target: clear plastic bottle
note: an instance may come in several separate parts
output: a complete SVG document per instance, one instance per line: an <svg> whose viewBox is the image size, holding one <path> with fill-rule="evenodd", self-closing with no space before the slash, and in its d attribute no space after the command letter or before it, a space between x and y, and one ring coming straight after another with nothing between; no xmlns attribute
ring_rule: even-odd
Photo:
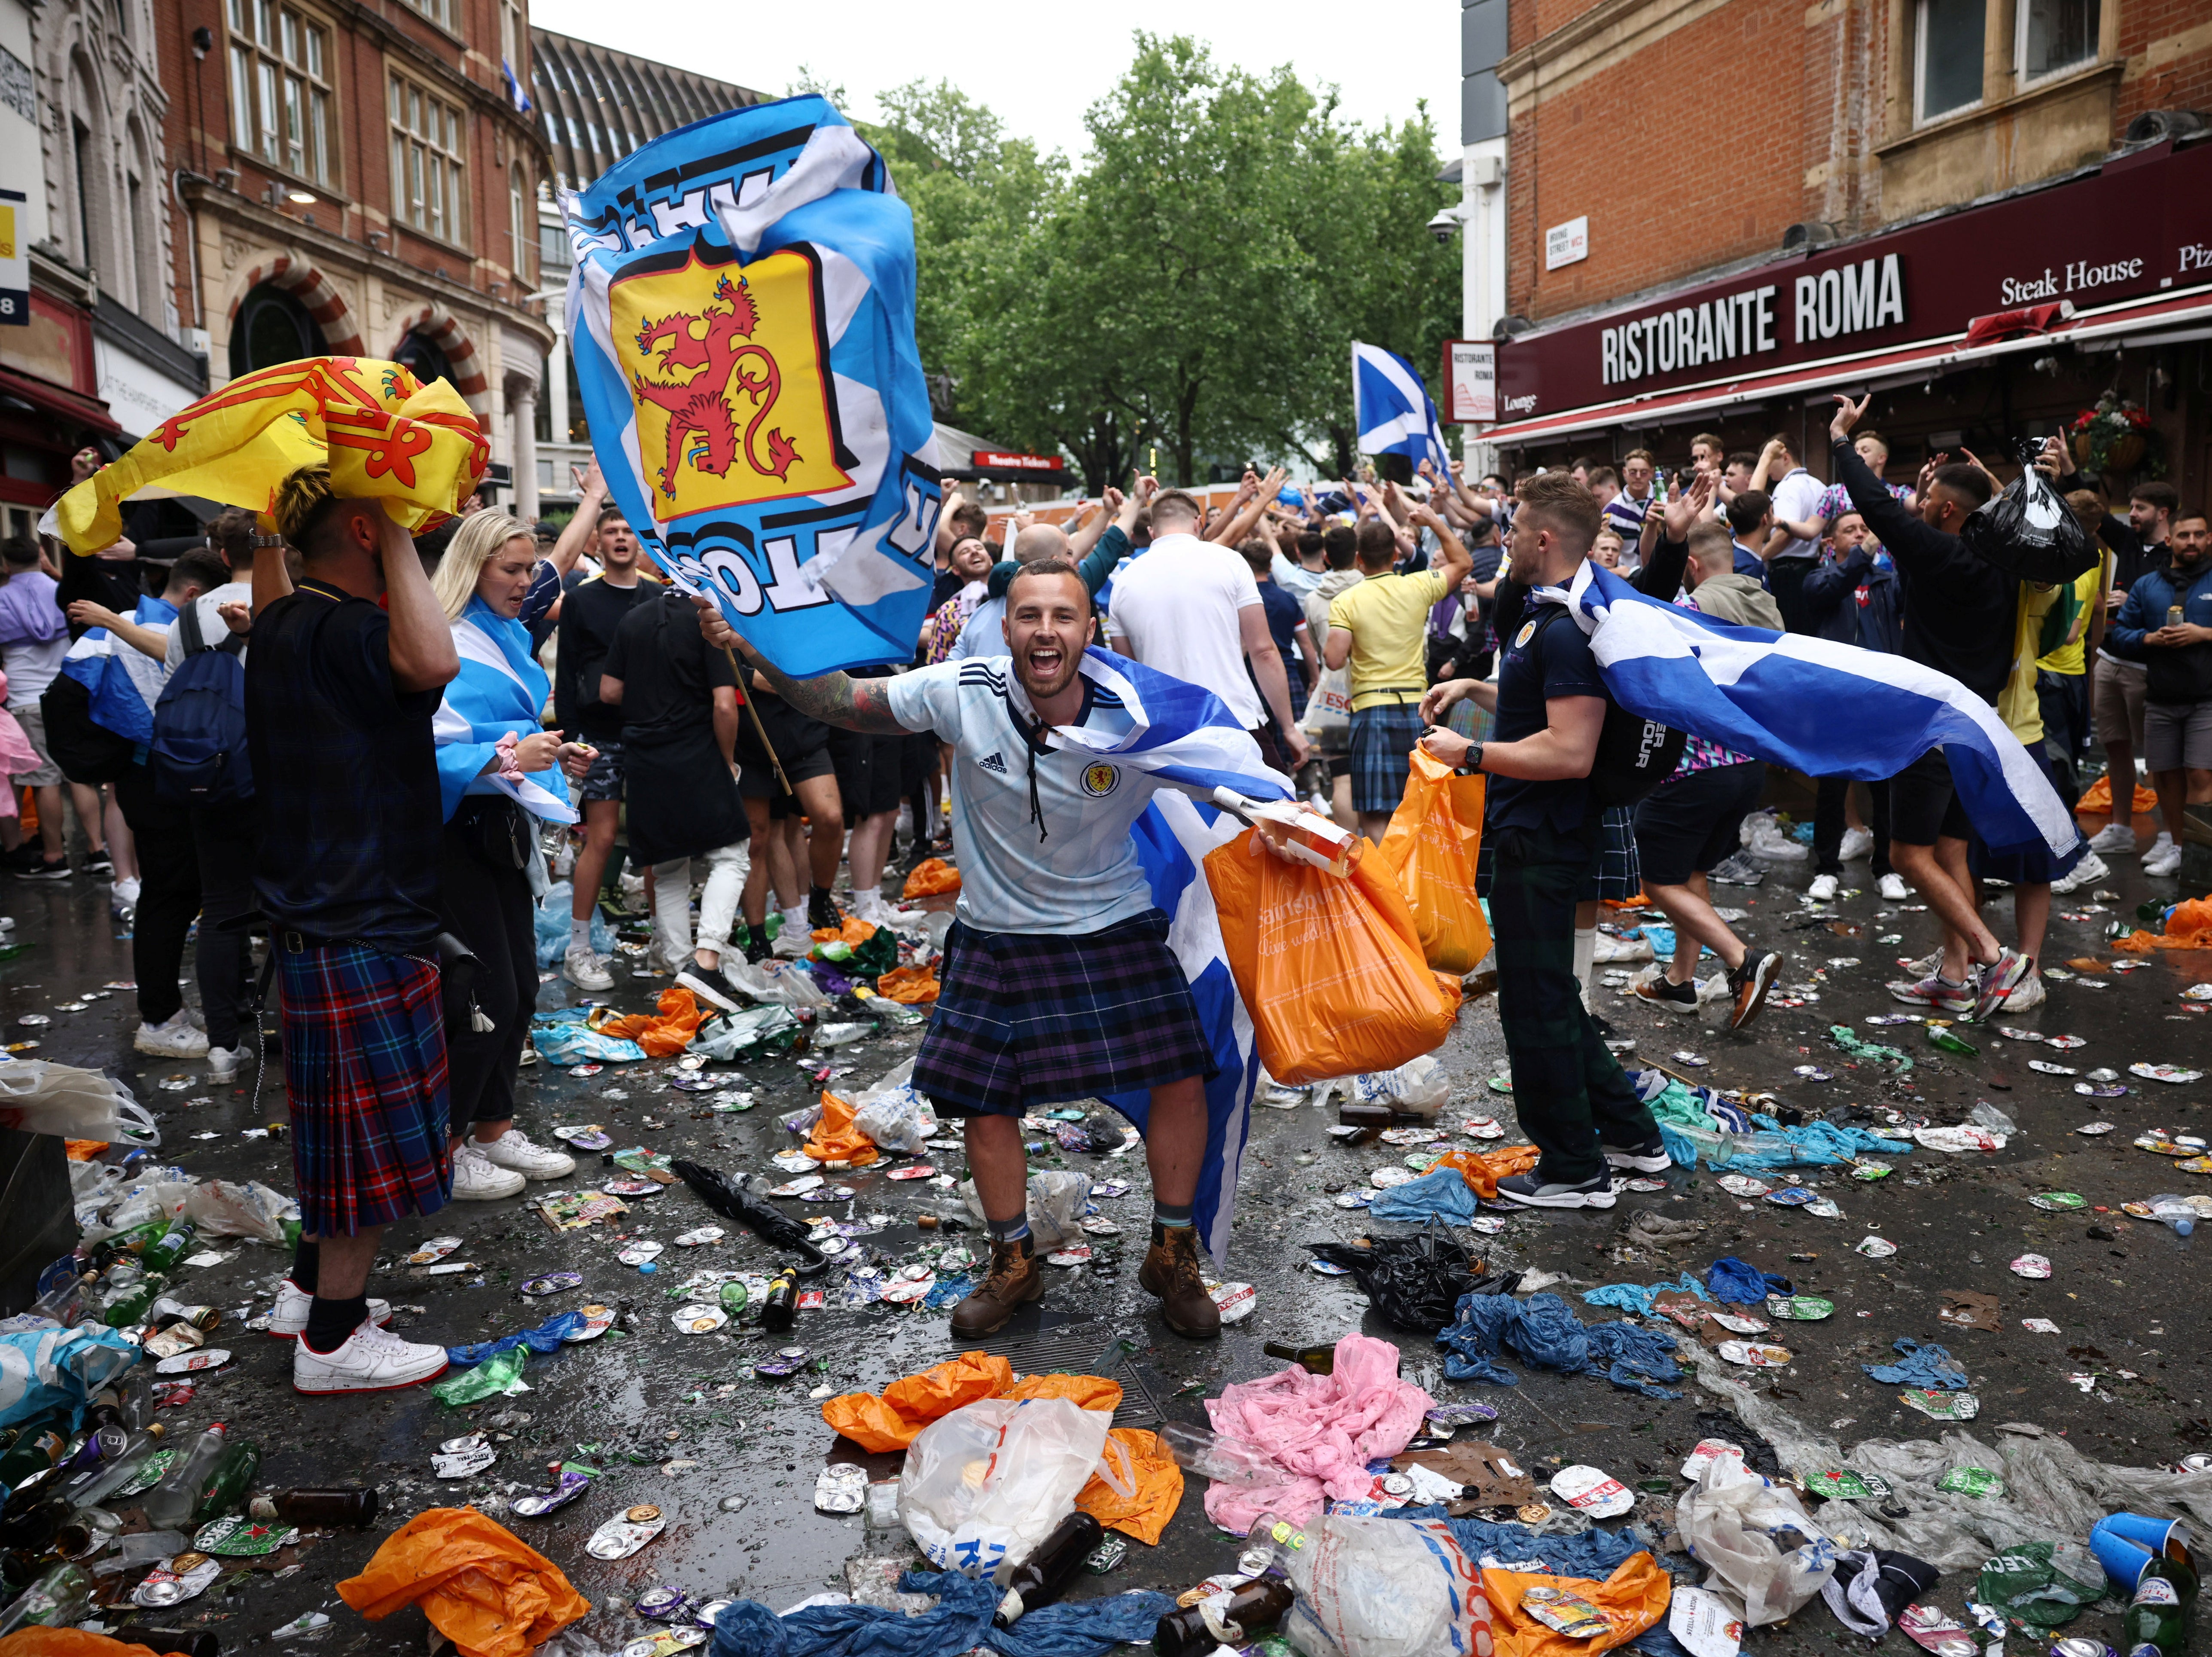
<svg viewBox="0 0 2212 1657"><path fill-rule="evenodd" d="M2197 1216L2194 1206L2186 1197L2172 1194L2160 1194L2149 1197L2147 1203L2152 1218L2170 1227L2179 1236L2185 1238L2192 1234Z"/></svg>
<svg viewBox="0 0 2212 1657"><path fill-rule="evenodd" d="M155 1422L141 1429L118 1454L90 1469L61 1492L75 1508L91 1508L132 1478L148 1455L162 1447L165 1427Z"/></svg>
<svg viewBox="0 0 2212 1657"><path fill-rule="evenodd" d="M1223 1437L1205 1428L1184 1422L1170 1422L1159 1433L1162 1442L1179 1465L1216 1482L1245 1484L1280 1480L1283 1470L1264 1451L1245 1441Z"/></svg>
<svg viewBox="0 0 2212 1657"><path fill-rule="evenodd" d="M220 1462L227 1447L227 1429L223 1422L216 1422L203 1432L190 1450L146 1497L143 1505L149 1523L157 1529L177 1528L191 1520L203 1489Z"/></svg>

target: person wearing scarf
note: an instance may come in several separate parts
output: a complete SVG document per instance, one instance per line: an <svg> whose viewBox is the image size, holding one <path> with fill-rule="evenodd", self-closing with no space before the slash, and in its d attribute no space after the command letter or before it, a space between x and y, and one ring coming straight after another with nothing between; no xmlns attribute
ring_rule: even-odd
<svg viewBox="0 0 2212 1657"><path fill-rule="evenodd" d="M447 685L433 727L444 818L441 912L443 924L477 957L470 1030L449 1038L450 1115L454 1197L487 1200L514 1194L526 1180L564 1178L574 1170L573 1157L533 1142L514 1126L514 1084L538 985L533 892L545 884L544 862L538 849L538 823L577 821L564 788L550 790L538 780L556 765L580 779L591 763L592 749L539 728L550 686L519 616L530 589L536 556L531 526L508 515L483 510L465 520L435 570L431 588L451 622L460 671Z"/></svg>

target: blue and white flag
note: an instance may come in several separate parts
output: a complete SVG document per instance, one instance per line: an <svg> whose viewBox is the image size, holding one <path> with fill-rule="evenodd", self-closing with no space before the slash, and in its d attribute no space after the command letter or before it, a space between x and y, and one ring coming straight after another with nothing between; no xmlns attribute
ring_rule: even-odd
<svg viewBox="0 0 2212 1657"><path fill-rule="evenodd" d="M911 212L892 192L884 161L826 101L810 95L732 111L677 130L633 153L562 204L575 254L566 314L581 398L608 488L649 553L686 591L712 594L733 626L794 678L911 657L934 579L934 531L942 498L928 397L914 340L915 250Z"/></svg>
<svg viewBox="0 0 2212 1657"><path fill-rule="evenodd" d="M1176 784L1158 792L1132 828L1157 905L1170 918L1168 943L1188 978L1219 1074L1206 1086L1207 1136L1195 1198L1194 1221L1201 1244L1218 1264L1225 1266L1243 1155L1249 1136L1251 1101L1261 1071L1252 1020L1238 994L1223 947L1217 911L1201 865L1206 853L1241 832L1244 825L1201 797L1223 785L1256 800L1291 798L1289 780L1263 765L1255 740L1212 693L1103 649L1092 647L1080 665L1097 701L1116 703L1133 723L1119 739L1079 728L1054 727L1046 740L1054 748L1083 748ZM1149 1118L1148 1091L1108 1095L1105 1101L1144 1131Z"/></svg>
<svg viewBox="0 0 2212 1657"><path fill-rule="evenodd" d="M1613 699L1631 712L1808 775L1878 780L1894 777L1931 748L1944 748L1964 807L1983 840L1996 852L2041 844L2062 858L2080 844L2079 830L2039 765L1987 703L1948 675L1904 658L1808 636L1730 625L1644 594L1609 570L1585 561L1569 588L1536 588L1532 601L1563 603L1586 635Z"/></svg>
<svg viewBox="0 0 2212 1657"><path fill-rule="evenodd" d="M94 723L134 743L149 744L153 737L153 710L169 674L166 665L113 637L104 628L94 627L71 643L59 671L84 685L88 697L88 716ZM165 631L178 615L175 608L159 598L141 595L131 618L138 625Z"/></svg>
<svg viewBox="0 0 2212 1657"><path fill-rule="evenodd" d="M1365 454L1400 453L1416 466L1424 460L1431 462L1439 478L1449 477L1449 456L1437 412L1420 375L1407 359L1383 349L1353 341L1352 350L1358 448Z"/></svg>
<svg viewBox="0 0 2212 1657"><path fill-rule="evenodd" d="M531 776L514 780L483 769L496 758L496 744L507 734L525 737L537 733L550 691L548 677L534 659L527 628L520 621L498 617L479 596L472 595L452 631L459 661L459 673L447 685L432 725L444 818L451 821L465 794L502 793L540 819L567 824L579 820L564 787L549 789Z"/></svg>

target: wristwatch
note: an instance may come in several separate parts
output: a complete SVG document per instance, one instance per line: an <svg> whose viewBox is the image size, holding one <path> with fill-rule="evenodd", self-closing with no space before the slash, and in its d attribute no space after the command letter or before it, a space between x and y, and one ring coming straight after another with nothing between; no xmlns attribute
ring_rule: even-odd
<svg viewBox="0 0 2212 1657"><path fill-rule="evenodd" d="M1455 768L1455 776L1468 777L1480 774L1485 744L1474 741L1470 745L1459 765Z"/></svg>

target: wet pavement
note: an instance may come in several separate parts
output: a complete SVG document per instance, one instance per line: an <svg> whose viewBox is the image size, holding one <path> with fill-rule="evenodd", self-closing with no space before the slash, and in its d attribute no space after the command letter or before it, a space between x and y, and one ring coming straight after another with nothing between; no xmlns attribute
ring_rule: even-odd
<svg viewBox="0 0 2212 1657"><path fill-rule="evenodd" d="M1984 1422L2037 1422L2095 1459L2153 1467L2212 1446L2202 1252L2208 1246L2118 1214L2121 1202L2212 1185L2130 1144L2145 1128L2204 1133L2206 1090L2129 1076L2130 1063L2212 1060L2212 1015L2179 992L2212 972L2212 954L2153 954L2118 973L2102 933L2151 892L2131 859L2114 859L2112 880L2056 902L2047 960L2073 972L2034 1013L1995 1021L2083 1039L2069 1051L1972 1033L1978 1057L1939 1052L1912 1024L1869 1028L1866 1015L1897 1010L1881 984L1936 942L1930 915L1878 901L1863 862L1846 872L1866 888L1815 914L1800 901L1808 864L1769 865L1764 885L1715 891L1749 916L1738 930L1788 955L1773 1005L1739 1036L1605 991L1602 1008L1638 1056L1705 1085L1763 1089L1804 1112L1898 1107L1952 1123L1986 1100L2021 1128L1997 1154L1913 1152L1876 1184L1829 1168L1798 1172L1843 1211L1833 1220L1721 1191L1711 1170L1673 1171L1662 1193L1623 1193L1611 1211L1511 1213L1501 1234L1474 1240L1493 1269L1540 1269L1591 1323L1619 1314L1579 1305L1579 1288L1667 1281L1732 1253L1837 1304L1832 1319L1775 1325L1796 1361L1773 1373L1732 1372L1801 1422L1842 1441L1940 1434L1861 1371L1902 1337L1943 1342L1966 1366ZM216 1627L227 1647L256 1645L305 1611L334 1618L319 1639L280 1639L282 1649L421 1649L419 1611L365 1625L332 1593L397 1522L427 1508L474 1501L495 1512L567 1457L602 1470L583 1497L546 1519L500 1518L563 1569L596 1610L577 1631L606 1651L651 1630L627 1601L653 1583L781 1606L847 1585L846 1562L872 1544L860 1519L816 1513L813 1480L826 1460L863 1460L882 1478L899 1458L861 1455L824 1427L817 1395L871 1390L952 1354L943 1311L837 1305L801 1312L794 1334L676 1332L677 1286L696 1268L771 1272L784 1258L678 1186L635 1201L623 1220L556 1236L530 1205L546 1189L574 1189L611 1174L586 1153L571 1179L392 1228L371 1291L401 1307L394 1328L447 1344L492 1339L589 1300L629 1307L628 1328L528 1362L529 1392L450 1410L421 1389L328 1401L291 1392L289 1344L242 1331L283 1271L280 1251L223 1239L227 1261L178 1279L183 1298L220 1305L236 1361L163 1416L173 1436L222 1419L263 1447L263 1487L374 1482L387 1508L372 1531L320 1535L287 1573L242 1572L163 1622ZM1122 1232L1091 1239L1097 1264L1052 1271L1048 1298L994 1341L1048 1337L1060 1351L1096 1351L1124 1332L1137 1343L1126 1424L1203 1417L1202 1396L1279 1368L1261 1343L1322 1343L1358 1327L1401 1344L1406 1374L1441 1401L1484 1400L1501 1412L1488 1436L1544 1477L1562 1463L1593 1463L1629 1484L1665 1480L1639 1517L1666 1519L1710 1397L1689 1380L1674 1402L1528 1368L1516 1389L1445 1381L1437 1348L1370 1317L1352 1280L1307 1271L1304 1243L1357 1238L1370 1227L1324 1188L1357 1185L1407 1148L1331 1144L1328 1113L1302 1104L1255 1111L1229 1276L1256 1286L1253 1315L1202 1346L1168 1334L1135 1279L1149 1214L1141 1154L1036 1156L1133 1187L1097 1206ZM0 1024L44 1040L39 1057L116 1069L161 1122L162 1160L196 1175L292 1185L285 1142L247 1133L283 1116L281 1070L215 1083L201 1062L161 1062L131 1051L137 1010L127 990L68 1013L56 1007L131 972L101 888L82 880L6 892L23 953L0 964ZM775 1120L829 1086L855 1092L912 1052L908 1030L795 1061L787 1053L708 1069L757 1100L743 1113L698 1110L708 1097L669 1090L674 1060L611 1066L584 1080L540 1063L523 1072L520 1125L544 1143L556 1124L600 1123L614 1141L744 1173L797 1142ZM1174 1593L1232 1563L1238 1545L1206 1522L1195 1477L1158 1549L1135 1544L1111 1575L1079 1577L1077 1594L1155 1586ZM836 1176L859 1193L848 1207L786 1203L796 1213L894 1216L854 1250L893 1268L957 1235L916 1229L910 1217L945 1194L873 1168ZM1510 1097L1486 1086L1504 1067L1493 1005L1475 1000L1440 1055L1454 1083L1443 1123L1493 1114L1514 1134ZM669 1528L629 1561L593 1561L583 1544L599 1523L638 1502L660 1505ZM499 1461L477 1477L441 1483L429 1469L439 1441L480 1429L501 1434ZM1624 1252L1623 1226L1641 1208L1710 1228L1671 1252ZM667 1250L649 1273L618 1263L618 1247L713 1222L732 1234L710 1247ZM2002 1328L1992 1334L1940 1324L1941 1296L1956 1289L1995 1295ZM1826 1039L1836 1023L1911 1054L1909 1075L1852 1062ZM447 1234L478 1270L432 1277L398 1262L412 1246ZM1750 1637L1773 1650L1844 1637L1821 1608ZM2074 1077L2031 1070L2029 1059L2121 1071L2124 1097L2081 1098ZM666 982L623 957L612 1002L643 1011ZM544 1301L519 1294L525 1277L564 1268L584 1274L580 1290ZM750 1376L748 1366L793 1343L808 1349L808 1366L785 1380ZM2081 1192L2094 1212L2045 1212L2027 1199L2047 1191ZM1972 1579L1949 1572L1931 1598L1959 1617ZM2007 1264L2027 1251L2050 1258L2048 1281L2015 1276ZM2091 1615L2065 1631L2118 1642L2118 1619ZM559 979L541 986L543 1008L582 999ZM1852 1252L1870 1234L1897 1245L1880 1260ZM2010 900L2000 895L1988 913L2008 937Z"/></svg>

